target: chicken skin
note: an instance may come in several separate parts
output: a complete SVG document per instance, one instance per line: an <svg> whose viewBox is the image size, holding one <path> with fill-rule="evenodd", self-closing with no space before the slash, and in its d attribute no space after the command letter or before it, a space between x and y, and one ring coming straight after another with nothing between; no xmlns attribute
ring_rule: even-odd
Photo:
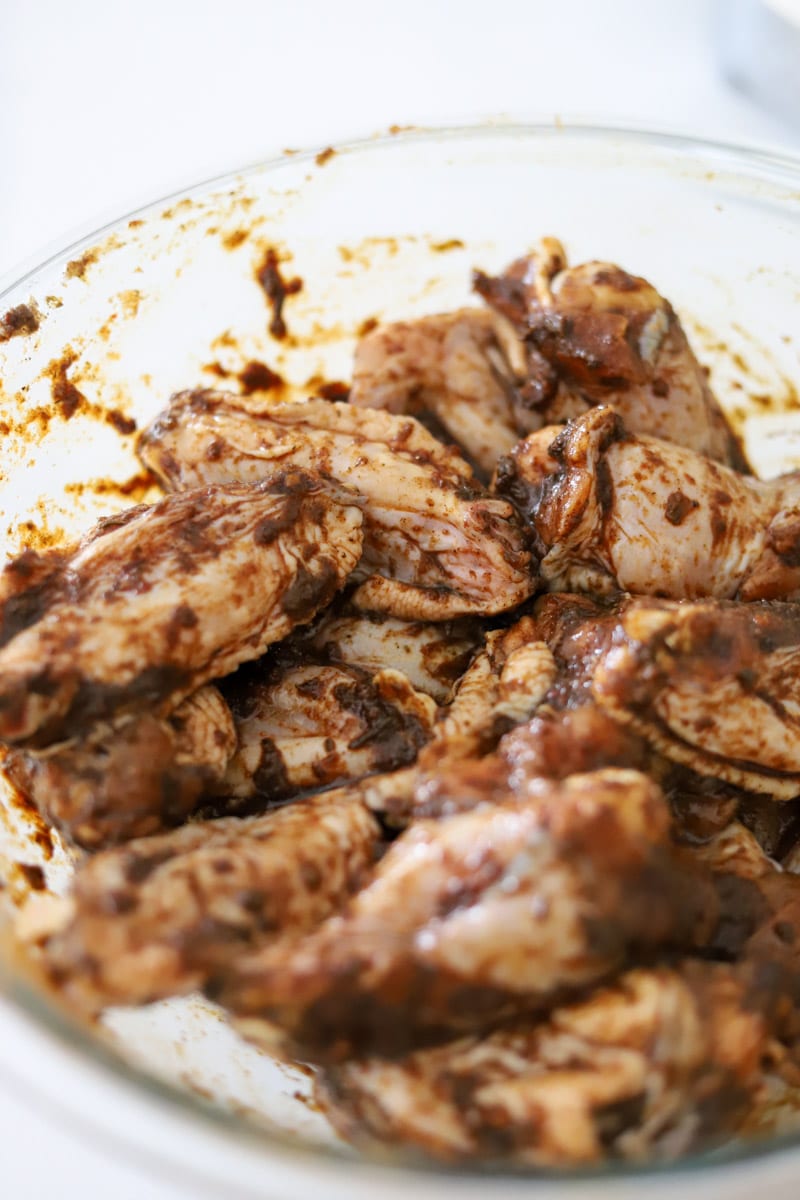
<svg viewBox="0 0 800 1200"><path fill-rule="evenodd" d="M761 484L685 449L651 437L629 433L614 409L599 407L561 429L551 427L529 436L498 466L495 491L512 499L534 529L541 558L540 573L549 591L589 591L604 595L616 590L681 599L707 596L743 600L794 598L800 594L800 472Z"/></svg>
<svg viewBox="0 0 800 1200"><path fill-rule="evenodd" d="M370 884L355 896L346 911L308 936L236 960L212 985L212 995L233 1013L243 1034L312 1061L338 1061L353 1053L399 1055L418 1045L481 1028L494 1021L542 1008L568 992L596 983L618 968L633 948L706 944L719 919L719 903L710 880L670 849L668 808L656 785L635 772L606 771L541 786L522 800L500 803L443 820L415 822L389 849Z"/></svg>
<svg viewBox="0 0 800 1200"><path fill-rule="evenodd" d="M554 679L529 721L506 734L497 747L510 772L558 778L575 770L617 765L646 770L667 789L723 803L727 794L733 802L729 817L740 804L751 819L765 825L756 808L760 797L788 802L800 794L800 744L795 714L800 638L800 606L786 602L745 604L707 600L681 603L655 599L622 597L611 603L575 594L541 596L535 607L534 633L553 655ZM780 840L786 830L779 825L768 835Z"/></svg>
<svg viewBox="0 0 800 1200"><path fill-rule="evenodd" d="M207 685L186 699L167 718L145 713L98 723L86 737L35 752L10 751L3 768L15 786L35 804L39 811L76 845L92 850L133 838L151 835L183 822L207 794L219 789L237 745L237 734L229 708L216 688Z"/></svg>
<svg viewBox="0 0 800 1200"><path fill-rule="evenodd" d="M101 523L43 583L13 596L1 614L6 640L0 651L0 738L17 746L40 747L86 733L98 721L146 711L164 715L207 681L258 655L328 603L358 562L362 543L360 510L316 477L296 472L257 485L214 485L167 497L151 507L136 508Z"/></svg>
<svg viewBox="0 0 800 1200"><path fill-rule="evenodd" d="M443 620L473 612L496 613L511 609L532 594L536 582L520 527L509 503L487 496L466 463L454 450L444 447L414 419L324 400L278 404L216 392L180 393L142 436L139 452L145 463L172 489L234 479L244 483L261 481L288 467L319 471L351 489L364 511L364 551L356 578L363 581L352 599L359 608L389 613L403 619Z"/></svg>
<svg viewBox="0 0 800 1200"><path fill-rule="evenodd" d="M688 961L675 966L631 970L582 1001L557 1007L544 1022L515 1024L482 1037L470 1037L438 1047L418 1050L397 1062L366 1058L327 1068L318 1085L323 1109L343 1136L362 1148L388 1145L409 1148L446 1162L489 1161L548 1167L598 1163L610 1158L638 1162L664 1159L729 1140L763 1103L766 1078L786 1054L778 1039L796 1034L794 990L771 983L751 967Z"/></svg>
<svg viewBox="0 0 800 1200"><path fill-rule="evenodd" d="M231 810L235 797L274 804L302 792L355 780L369 774L393 770L413 761L432 733L437 706L429 696L415 691L403 673L386 668L371 675L359 668L309 663L268 669L257 663L226 683L225 692L235 716L238 745L223 776L217 782L215 790L226 799L226 809Z"/></svg>
<svg viewBox="0 0 800 1200"><path fill-rule="evenodd" d="M509 452L521 436L540 426L534 415L520 404L518 376L524 369L524 351L505 320L486 310L464 309L455 312L384 325L366 334L356 347L350 403L356 406L414 415L433 432L458 445L483 479L490 478L500 457Z"/></svg>
<svg viewBox="0 0 800 1200"><path fill-rule="evenodd" d="M744 455L709 387L704 370L697 361L672 306L650 284L610 263L592 262L569 268L563 246L553 238L545 238L530 255L512 264L504 275L493 279L477 272L475 288L495 309L510 320L530 349L529 403L537 410L542 425L570 420L596 404L613 406L632 433L645 434L674 443L740 470L747 469Z"/></svg>
<svg viewBox="0 0 800 1200"><path fill-rule="evenodd" d="M443 766L488 753L508 729L527 719L536 709L555 680L556 666L548 647L536 637L534 621L527 615L506 629L488 632L485 646L476 656L458 683L451 703L440 711L429 742L423 747L412 766L367 780L363 792L365 802L392 826L403 826L419 815L440 814L439 802L435 797L436 779Z"/></svg>
<svg viewBox="0 0 800 1200"><path fill-rule="evenodd" d="M432 697L437 704L444 705L452 699L453 690L482 644L483 636L479 623L473 618L462 618L448 622L408 621L382 614L357 612L348 607L343 611L334 604L308 630L308 641L303 637L303 645L308 644L311 652L332 663L353 666L372 672L388 669L400 670L415 689Z"/></svg>
<svg viewBox="0 0 800 1200"><path fill-rule="evenodd" d="M623 608L613 646L595 667L591 686L596 700L619 724L628 726L669 759L685 764L698 773L715 776L747 790L787 800L800 795L800 723L798 717L800 678L800 606L791 603L725 604L709 601L690 604L632 600Z"/></svg>
<svg viewBox="0 0 800 1200"><path fill-rule="evenodd" d="M74 1004L92 1010L115 1004L145 1004L166 996L184 994L201 986L206 978L242 953L285 935L309 930L339 908L370 871L379 839L378 826L362 804L344 791L297 803L259 817L198 822L159 836L140 839L100 853L83 863L77 871L63 928L53 934L44 947L46 967Z"/></svg>

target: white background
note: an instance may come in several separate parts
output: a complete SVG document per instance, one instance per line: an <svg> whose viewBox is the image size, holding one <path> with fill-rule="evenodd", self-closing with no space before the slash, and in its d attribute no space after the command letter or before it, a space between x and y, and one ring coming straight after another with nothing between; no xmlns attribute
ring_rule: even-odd
<svg viewBox="0 0 800 1200"><path fill-rule="evenodd" d="M800 149L800 126L793 127L726 85L718 69L718 46L738 4L700 0L418 0L383 5L377 0L141 0L0 0L0 276L68 236L188 182L257 159L289 146L317 145L390 126L493 114L621 120L738 141ZM174 1200L187 1196L174 1180L151 1176L145 1166L115 1157L61 1124L36 1101L35 1082L48 1063L24 1062L25 1088L0 1076L0 1195L11 1200L48 1197Z"/></svg>

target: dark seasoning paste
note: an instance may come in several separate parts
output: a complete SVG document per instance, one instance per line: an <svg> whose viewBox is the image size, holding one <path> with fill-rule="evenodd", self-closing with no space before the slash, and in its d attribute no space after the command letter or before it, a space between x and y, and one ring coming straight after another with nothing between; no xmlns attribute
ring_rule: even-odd
<svg viewBox="0 0 800 1200"><path fill-rule="evenodd" d="M31 335L38 330L40 324L41 316L35 305L31 303L18 305L8 310L0 319L0 342L5 342L14 337Z"/></svg>
<svg viewBox="0 0 800 1200"><path fill-rule="evenodd" d="M278 254L274 247L268 247L260 264L256 268L256 278L263 291L272 310L272 317L268 329L274 338L281 340L287 336L287 328L283 314L284 306L287 298L300 292L304 286L301 277L285 279L281 272Z"/></svg>

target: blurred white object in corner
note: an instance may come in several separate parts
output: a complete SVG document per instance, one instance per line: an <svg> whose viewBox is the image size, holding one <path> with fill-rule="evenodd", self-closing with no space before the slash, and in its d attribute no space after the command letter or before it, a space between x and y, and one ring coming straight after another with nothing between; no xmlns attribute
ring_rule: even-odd
<svg viewBox="0 0 800 1200"><path fill-rule="evenodd" d="M796 128L800 128L800 0L717 0L717 43L722 71L732 85L747 93L754 100L789 122Z"/></svg>

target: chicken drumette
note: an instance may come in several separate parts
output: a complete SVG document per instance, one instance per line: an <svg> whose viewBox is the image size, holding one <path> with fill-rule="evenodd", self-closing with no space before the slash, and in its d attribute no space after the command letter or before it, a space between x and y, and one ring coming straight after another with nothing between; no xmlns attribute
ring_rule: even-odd
<svg viewBox="0 0 800 1200"><path fill-rule="evenodd" d="M540 573L550 591L576 590L603 593L618 590L682 599L709 596L747 600L793 597L800 593L800 473L762 484L683 448L647 436L630 434L614 409L600 407L562 428L550 427L529 436L498 467L494 488L512 499L534 529L541 558Z"/></svg>
<svg viewBox="0 0 800 1200"><path fill-rule="evenodd" d="M229 708L216 688L207 685L187 699L166 718L144 713L98 723L86 737L35 752L11 750L3 766L12 781L61 832L78 845L90 849L154 833L181 823L209 793L218 791L237 746L237 734Z"/></svg>
<svg viewBox="0 0 800 1200"><path fill-rule="evenodd" d="M513 263L505 274L493 279L477 272L475 288L491 305L510 320L528 347L529 383L523 394L544 425L572 419L596 404L611 405L621 414L630 430L673 442L741 470L747 466L741 449L709 387L704 369L697 361L672 306L650 284L610 263L592 262L568 269L564 249L556 239L544 238L532 254Z"/></svg>

